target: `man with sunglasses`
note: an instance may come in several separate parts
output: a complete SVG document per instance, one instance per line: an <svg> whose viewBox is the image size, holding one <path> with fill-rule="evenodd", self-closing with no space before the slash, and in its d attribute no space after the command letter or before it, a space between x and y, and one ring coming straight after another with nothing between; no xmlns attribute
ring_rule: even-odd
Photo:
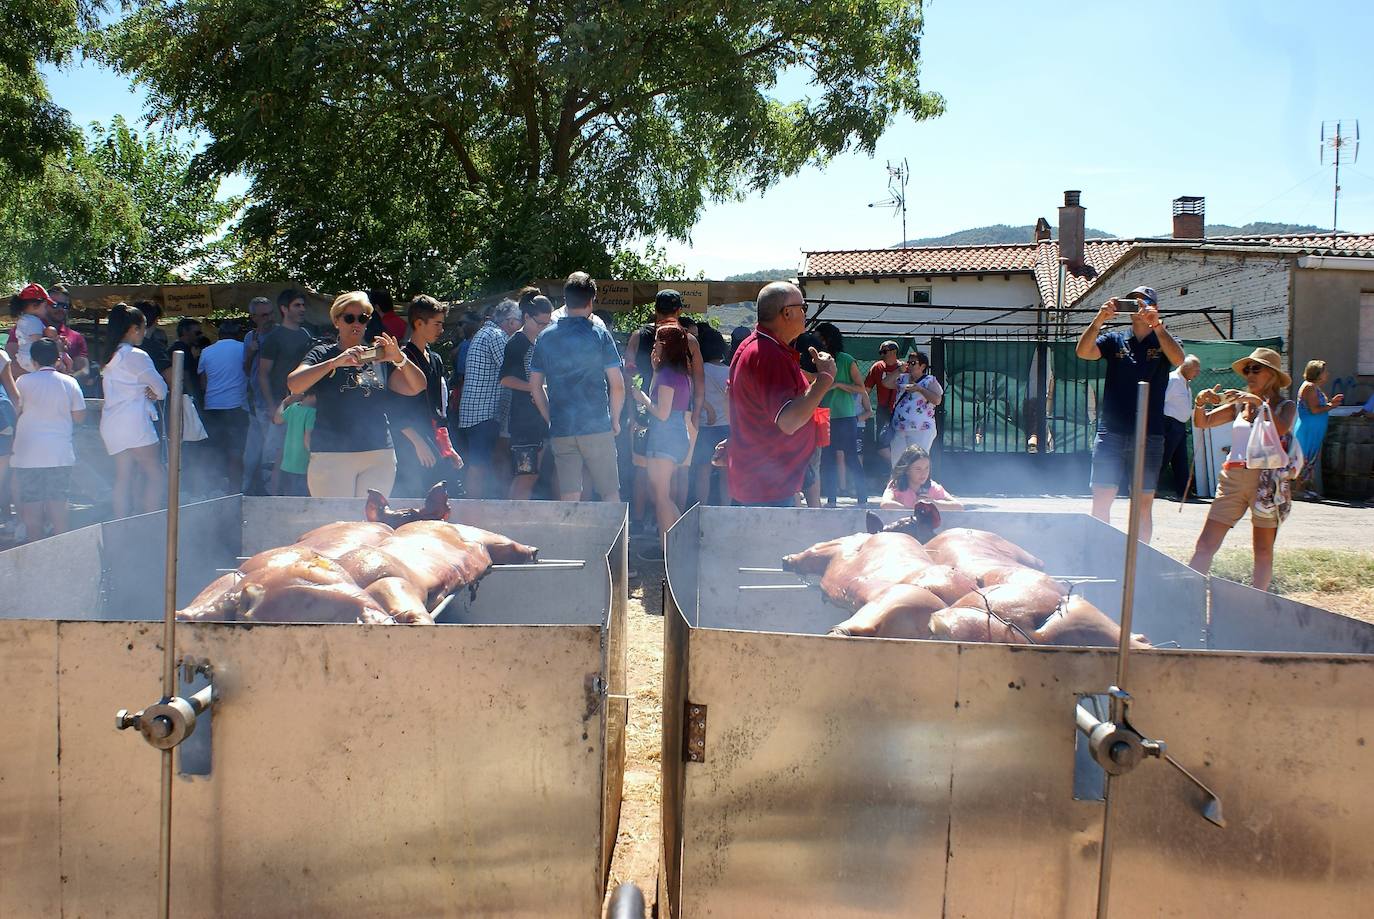
<svg viewBox="0 0 1374 919"><path fill-rule="evenodd" d="M64 284L57 283L48 290L53 301L48 308L50 323L56 330L61 341L65 355L70 359L72 366L70 372L84 388L89 384L89 353L87 344L83 335L67 325L71 303L70 293Z"/></svg>
<svg viewBox="0 0 1374 919"><path fill-rule="evenodd" d="M899 346L896 341L888 340L881 343L879 350L879 359L870 366L864 381L865 388L876 391L876 430L880 432L890 423L897 395L897 382L905 368L899 360ZM890 463L890 447L879 447L878 454Z"/></svg>
<svg viewBox="0 0 1374 919"><path fill-rule="evenodd" d="M798 286L781 280L763 286L756 299L758 323L754 331L741 343L732 360L727 389L730 407L731 431L727 452L731 496L737 504L764 506L793 506L796 494L801 488L816 445L815 410L834 383L837 364L827 352L808 349L817 371L809 384L800 367L800 355L791 345L806 328L806 303Z"/></svg>
<svg viewBox="0 0 1374 919"><path fill-rule="evenodd" d="M1141 285L1126 296L1109 299L1080 336L1075 353L1084 360L1107 360L1091 468L1092 514L1099 519L1110 524L1111 504L1120 490L1129 490L1136 416L1137 384L1143 380L1150 385L1146 422L1147 439L1144 459L1140 539L1148 544L1152 534L1152 503L1164 454L1164 405L1170 371L1184 361L1183 349L1164 326L1154 289ZM1130 309L1130 328L1103 333L1101 328L1123 309Z"/></svg>
<svg viewBox="0 0 1374 919"><path fill-rule="evenodd" d="M500 379L500 385L511 391L509 426L513 477L509 495L511 499L527 499L531 497L540 473L542 457L549 435L549 427L534 404L529 380L534 344L540 334L552 321L553 303L535 289L535 293L521 298L520 305L523 322L521 328L506 344Z"/></svg>

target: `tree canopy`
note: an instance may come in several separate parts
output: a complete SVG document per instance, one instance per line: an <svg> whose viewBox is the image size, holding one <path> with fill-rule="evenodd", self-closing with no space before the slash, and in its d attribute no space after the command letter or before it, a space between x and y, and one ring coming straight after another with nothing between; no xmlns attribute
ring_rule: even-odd
<svg viewBox="0 0 1374 919"><path fill-rule="evenodd" d="M78 134L66 111L52 102L40 69L43 64L60 64L67 61L77 46L83 25L90 25L101 0L6 0L4 12L0 12L0 183L37 179L43 172L48 156L74 142Z"/></svg>
<svg viewBox="0 0 1374 919"><path fill-rule="evenodd" d="M236 242L225 227L241 202L217 199L218 179L191 175L191 146L155 130L141 136L117 115L108 127L91 125L88 139L77 133L57 156L48 159L37 177L0 187L0 277L10 281L29 279L91 284L146 283L217 279L227 268Z"/></svg>
<svg viewBox="0 0 1374 919"><path fill-rule="evenodd" d="M944 102L918 84L921 0L721 0L713 5L679 0L385 0L143 0L106 35L109 58L148 87L153 117L205 131L212 139L196 163L205 175L244 172L252 181L241 232L265 260L325 289L388 283L400 291L492 288L577 267L601 273L625 242L658 235L686 238L706 201L767 188L781 177L852 148L870 152L893 117L934 117ZM787 99L779 85L805 87Z"/></svg>

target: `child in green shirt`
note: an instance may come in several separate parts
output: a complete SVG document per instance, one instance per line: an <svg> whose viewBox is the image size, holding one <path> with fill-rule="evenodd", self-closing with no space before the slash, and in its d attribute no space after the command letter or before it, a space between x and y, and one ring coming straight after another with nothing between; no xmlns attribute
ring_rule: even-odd
<svg viewBox="0 0 1374 919"><path fill-rule="evenodd" d="M277 468L279 480L273 490L273 494L291 496L308 496L306 477L310 456L310 438L316 419L316 396L312 393L302 394L291 394L284 399L274 415L273 422L286 425L285 436L281 459Z"/></svg>

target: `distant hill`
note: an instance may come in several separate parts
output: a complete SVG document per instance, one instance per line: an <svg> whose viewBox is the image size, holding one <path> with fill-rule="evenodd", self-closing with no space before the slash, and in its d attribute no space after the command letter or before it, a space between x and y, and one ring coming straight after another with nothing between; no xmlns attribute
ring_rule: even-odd
<svg viewBox="0 0 1374 919"><path fill-rule="evenodd" d="M727 276L722 280L729 282L764 281L781 280L794 278L797 272L797 268L774 268Z"/></svg>
<svg viewBox="0 0 1374 919"><path fill-rule="evenodd" d="M1311 225L1301 225L1281 223L1261 222L1252 222L1240 227L1235 227L1228 225L1206 225L1205 232L1207 236L1265 235L1320 233L1329 232L1329 228Z"/></svg>
<svg viewBox="0 0 1374 919"><path fill-rule="evenodd" d="M959 231L943 236L908 240L905 245L914 247L927 246L979 245L1015 244L1031 242L1034 238L1034 225L994 225ZM1240 227L1218 224L1205 225L1206 236L1261 235L1311 233L1325 232L1326 228L1316 226L1266 222L1252 222ZM1087 227L1084 234L1088 238L1116 238L1118 234ZM1052 233L1057 239L1057 228L1052 228Z"/></svg>
<svg viewBox="0 0 1374 919"><path fill-rule="evenodd" d="M917 246L992 245L1026 243L1034 240L1034 225L1013 226L1000 224L959 231L942 236L908 240L905 245ZM1088 227L1084 234L1089 238L1112 238L1115 234ZM1057 228L1052 228L1052 232L1057 238Z"/></svg>

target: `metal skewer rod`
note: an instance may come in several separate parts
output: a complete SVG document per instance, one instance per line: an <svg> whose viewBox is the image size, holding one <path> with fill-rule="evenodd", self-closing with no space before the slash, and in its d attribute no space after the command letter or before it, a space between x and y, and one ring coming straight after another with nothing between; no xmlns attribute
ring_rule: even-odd
<svg viewBox="0 0 1374 919"><path fill-rule="evenodd" d="M165 413L168 442L168 502L166 514L166 543L163 639L163 701L174 698L177 690L176 671L175 622L179 528L179 486L182 449L183 410L182 406L184 351L175 351L172 356L172 380ZM161 752L160 838L158 919L168 919L170 914L173 750L169 748Z"/></svg>
<svg viewBox="0 0 1374 919"><path fill-rule="evenodd" d="M1122 725L1125 717L1125 689L1127 681L1140 522L1144 454L1147 436L1149 384L1143 381L1138 383L1129 512L1125 556L1119 644L1115 688L1111 695L1109 720ZM1100 852L1099 885L1096 912L1098 919L1107 919L1113 856L1115 795L1112 788L1117 777L1108 772L1106 776L1104 791L1103 833Z"/></svg>
<svg viewBox="0 0 1374 919"><path fill-rule="evenodd" d="M443 614L456 595L458 590L465 589L460 587L447 595L438 603L430 613L432 619L437 620L439 616Z"/></svg>
<svg viewBox="0 0 1374 919"><path fill-rule="evenodd" d="M523 571L546 570L578 570L584 568L585 562L581 560L562 560L526 563L517 563L495 564L491 566L490 571Z"/></svg>
<svg viewBox="0 0 1374 919"><path fill-rule="evenodd" d="M739 585L738 590L809 590L813 588L813 585L807 584L781 584L779 585Z"/></svg>

